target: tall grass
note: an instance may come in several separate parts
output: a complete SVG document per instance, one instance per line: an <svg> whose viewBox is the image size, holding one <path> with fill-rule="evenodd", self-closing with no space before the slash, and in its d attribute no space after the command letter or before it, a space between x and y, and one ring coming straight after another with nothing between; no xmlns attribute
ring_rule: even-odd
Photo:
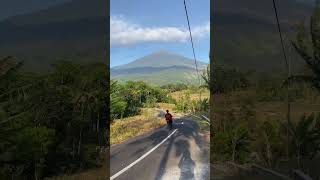
<svg viewBox="0 0 320 180"><path fill-rule="evenodd" d="M165 119L161 118L159 110L155 109L154 109L144 108L146 109L142 109L141 114L136 116L117 120L114 120L110 127L110 142L111 144L115 144L123 142L133 137L135 137L146 133L154 129L162 126L166 124Z"/></svg>

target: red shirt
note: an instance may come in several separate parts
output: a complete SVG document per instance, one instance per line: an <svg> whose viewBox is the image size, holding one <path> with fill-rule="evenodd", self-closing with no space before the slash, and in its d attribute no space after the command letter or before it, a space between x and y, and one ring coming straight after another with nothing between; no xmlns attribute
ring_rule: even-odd
<svg viewBox="0 0 320 180"><path fill-rule="evenodd" d="M168 120L172 120L172 115L170 113L166 113L165 115L165 119Z"/></svg>

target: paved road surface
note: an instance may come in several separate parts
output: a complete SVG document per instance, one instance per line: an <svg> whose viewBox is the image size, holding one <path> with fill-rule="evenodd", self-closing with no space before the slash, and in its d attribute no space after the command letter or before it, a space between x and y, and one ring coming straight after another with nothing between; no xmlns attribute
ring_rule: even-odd
<svg viewBox="0 0 320 180"><path fill-rule="evenodd" d="M200 134L197 123L190 119L184 119L174 120L173 130L169 130L167 127L163 127L145 135L134 138L129 140L124 143L118 144L111 147L110 158L111 167L110 168L111 177L118 173L118 175L114 180L195 180L209 180L210 175L209 168L209 152L207 152L203 138ZM158 147L139 162L135 163L132 167L128 166L151 150L158 145ZM127 166L131 167L124 171ZM173 134L168 138L167 137L171 134ZM163 140L166 139L163 143Z"/></svg>

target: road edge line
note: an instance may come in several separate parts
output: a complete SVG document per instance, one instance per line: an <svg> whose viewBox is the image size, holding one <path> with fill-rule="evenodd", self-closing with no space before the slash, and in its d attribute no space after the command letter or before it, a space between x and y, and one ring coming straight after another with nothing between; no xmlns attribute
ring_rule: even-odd
<svg viewBox="0 0 320 180"><path fill-rule="evenodd" d="M176 129L171 133L167 136L167 137L154 147L146 153L132 163L127 166L112 176L111 175L110 180L113 180L129 169L143 159L155 150L167 140L178 130Z"/></svg>

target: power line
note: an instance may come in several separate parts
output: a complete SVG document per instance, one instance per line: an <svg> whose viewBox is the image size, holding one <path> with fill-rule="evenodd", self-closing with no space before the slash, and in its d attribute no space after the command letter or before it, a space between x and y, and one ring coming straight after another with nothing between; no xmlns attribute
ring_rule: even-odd
<svg viewBox="0 0 320 180"><path fill-rule="evenodd" d="M278 29L280 37L282 48L283 53L286 65L287 75L287 79L288 79L290 78L291 74L290 65L288 60L287 57L283 40L280 24L278 16L278 13L276 4L275 0L272 0L276 18L277 22ZM289 158L289 133L290 115L291 110L290 97L289 91L290 89L290 81L288 80L287 87L287 130L286 134L287 138L287 155Z"/></svg>
<svg viewBox="0 0 320 180"><path fill-rule="evenodd" d="M200 86L201 84L199 73L197 61L195 53L194 45L193 41L192 34L190 26L189 15L188 17L188 12L186 4L186 1L184 0L184 4L185 12L188 24L188 27L190 38L191 43L193 52L194 61L196 69L197 75L199 82Z"/></svg>
<svg viewBox="0 0 320 180"><path fill-rule="evenodd" d="M286 53L283 40L281 28L278 16L278 13L276 5L275 0L272 0L274 9L277 22L278 30L280 37L282 48L283 53L286 65L287 69L288 67L288 62Z"/></svg>

